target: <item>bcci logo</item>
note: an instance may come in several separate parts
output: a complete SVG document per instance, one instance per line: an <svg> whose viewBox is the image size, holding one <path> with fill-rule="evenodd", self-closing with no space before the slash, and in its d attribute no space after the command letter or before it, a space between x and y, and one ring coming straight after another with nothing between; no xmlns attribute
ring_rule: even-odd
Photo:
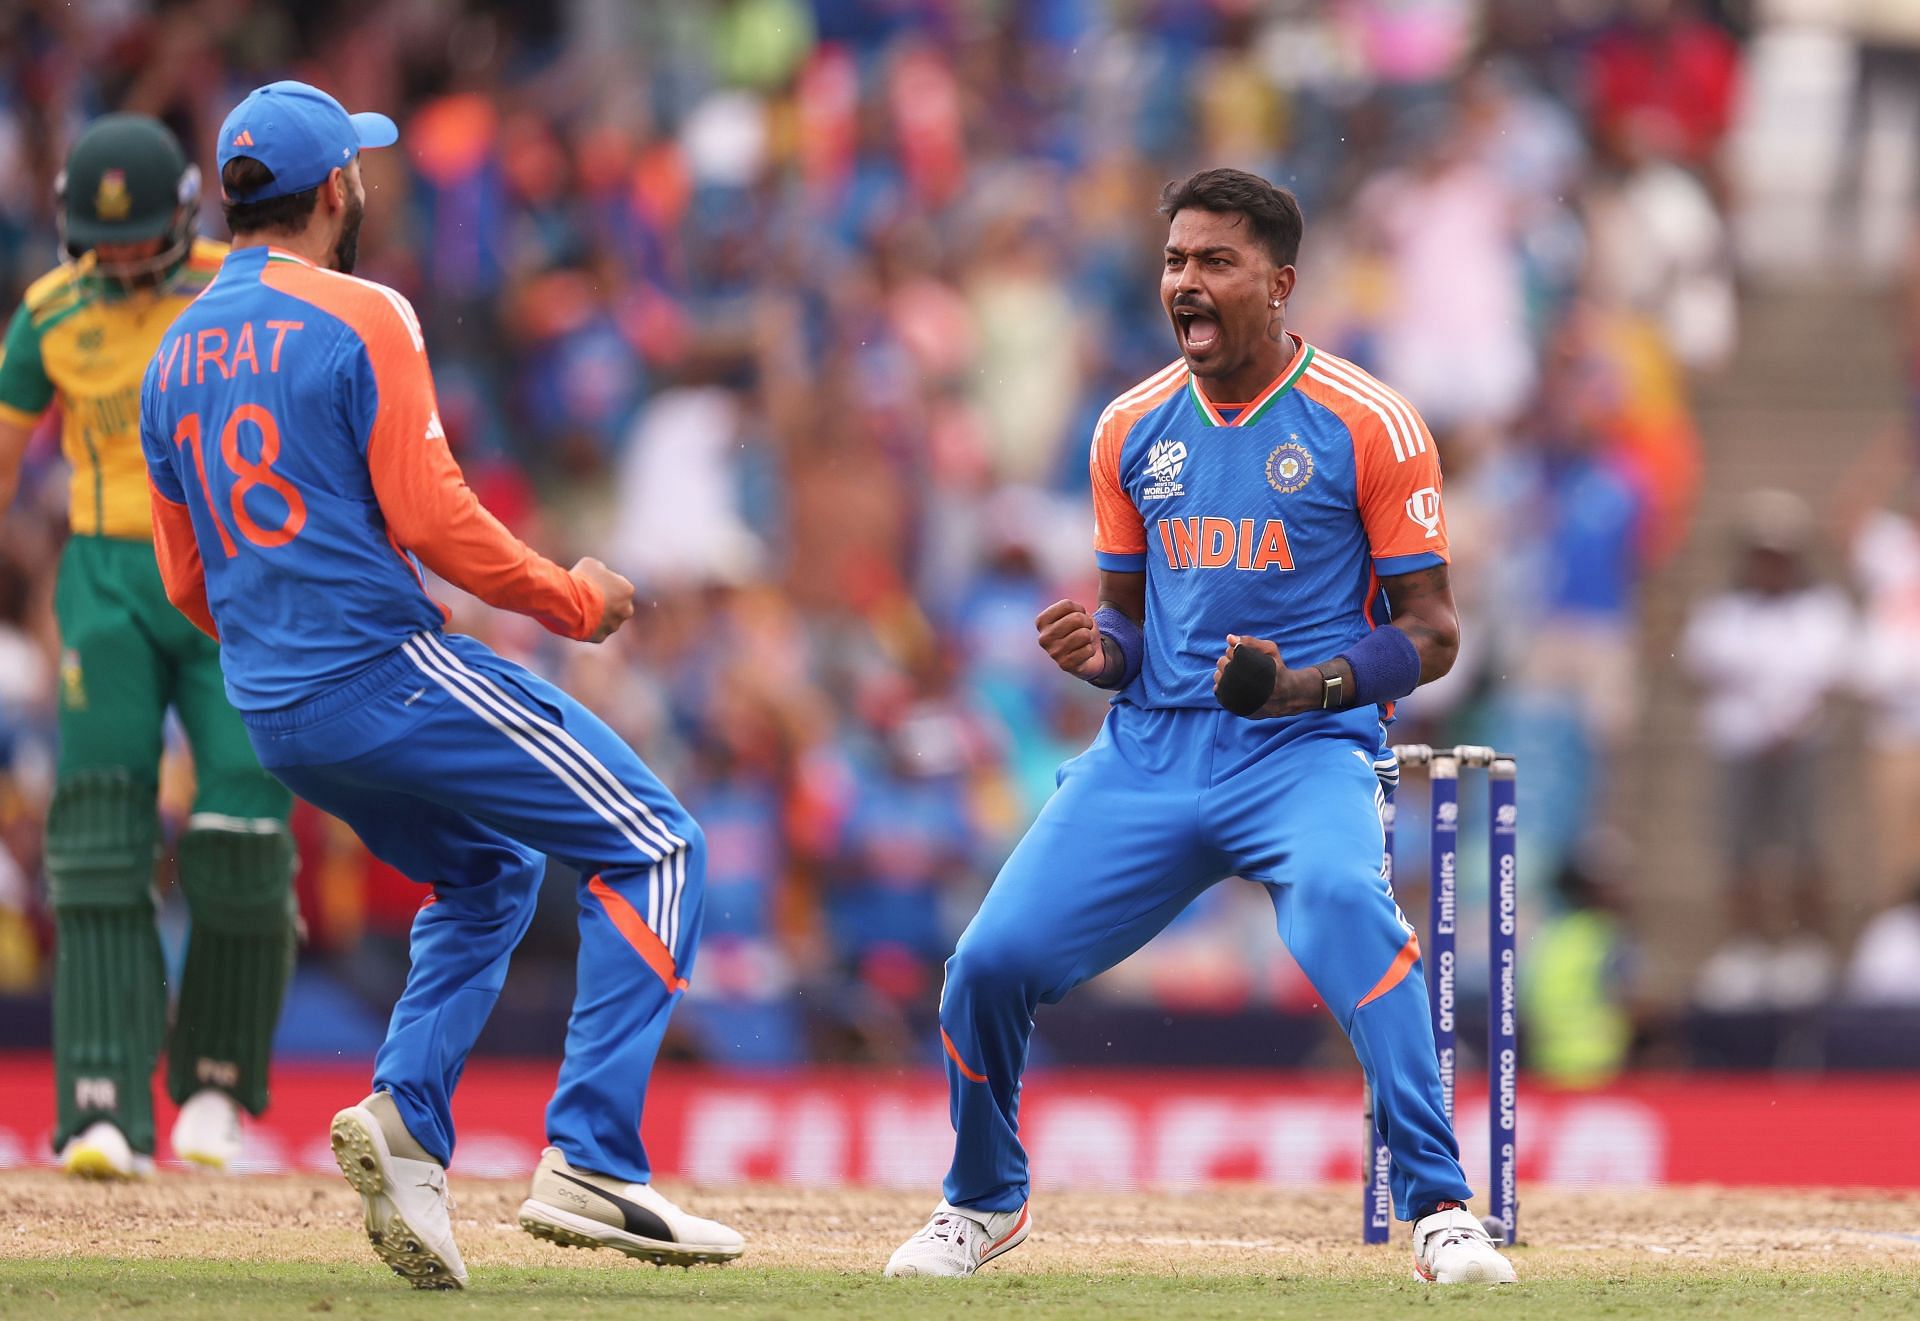
<svg viewBox="0 0 1920 1321"><path fill-rule="evenodd" d="M1275 448L1269 456L1266 465L1266 478L1273 489L1282 494L1291 494L1304 488L1312 479L1314 468L1311 454L1299 443L1286 443Z"/></svg>
<svg viewBox="0 0 1920 1321"><path fill-rule="evenodd" d="M1142 492L1142 500L1158 500L1176 497L1184 494L1184 489L1177 479L1189 454L1185 443L1174 441L1159 441L1150 448L1145 466L1149 484Z"/></svg>
<svg viewBox="0 0 1920 1321"><path fill-rule="evenodd" d="M1429 486L1421 488L1410 495L1405 504L1406 513L1411 520L1423 528L1426 540L1437 538L1441 517L1441 501L1437 488Z"/></svg>

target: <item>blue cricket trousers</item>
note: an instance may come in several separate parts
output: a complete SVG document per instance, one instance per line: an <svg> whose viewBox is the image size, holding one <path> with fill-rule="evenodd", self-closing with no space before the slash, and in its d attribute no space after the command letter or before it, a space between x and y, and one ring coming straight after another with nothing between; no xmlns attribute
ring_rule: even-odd
<svg viewBox="0 0 1920 1321"><path fill-rule="evenodd" d="M1383 877L1384 734L1373 708L1274 722L1251 722L1211 709L1150 709L1115 703L1091 748L1060 768L1057 791L1009 858L948 962L939 1012L957 1148L943 1191L952 1205L995 1211L1016 1210L1029 1196L1028 1158L1017 1137L1018 1102L1035 1012L1142 947L1207 888L1234 874L1266 884L1276 911L1279 934L1348 1037L1375 1091L1378 1126L1391 1153L1393 1197L1402 1220L1427 1203L1470 1198L1445 1110L1417 942Z"/></svg>
<svg viewBox="0 0 1920 1321"><path fill-rule="evenodd" d="M557 1089L547 1111L547 1138L577 1167L640 1183L651 1175L639 1128L647 1082L672 1009L685 985L699 940L706 854L700 829L664 786L606 725L565 693L467 637L420 633L362 677L294 707L245 717L261 764L301 797L350 824L373 854L432 889L411 927L411 971L375 1064L374 1087L390 1090L411 1133L436 1160L449 1161L455 1142L449 1102L471 1049L501 989L511 953L529 927L548 854L579 871L580 942L577 989Z"/></svg>

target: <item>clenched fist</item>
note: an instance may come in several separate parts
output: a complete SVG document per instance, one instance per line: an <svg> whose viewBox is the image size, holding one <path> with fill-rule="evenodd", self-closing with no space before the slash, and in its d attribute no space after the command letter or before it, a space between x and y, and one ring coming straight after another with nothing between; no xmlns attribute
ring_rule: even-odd
<svg viewBox="0 0 1920 1321"><path fill-rule="evenodd" d="M634 614L634 586L630 581L592 557L584 557L573 567L572 573L590 582L602 592L604 603L601 619L595 631L585 640L592 643L603 642Z"/></svg>
<svg viewBox="0 0 1920 1321"><path fill-rule="evenodd" d="M1097 685L1107 669L1108 659L1104 642L1090 612L1078 602L1062 600L1049 606L1038 615L1035 622L1039 644L1058 667L1071 675Z"/></svg>

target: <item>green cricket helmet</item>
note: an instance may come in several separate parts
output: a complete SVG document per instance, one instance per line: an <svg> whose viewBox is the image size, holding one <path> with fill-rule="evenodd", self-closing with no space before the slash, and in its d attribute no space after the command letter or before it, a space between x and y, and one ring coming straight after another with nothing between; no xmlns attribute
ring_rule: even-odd
<svg viewBox="0 0 1920 1321"><path fill-rule="evenodd" d="M102 245L165 239L160 253L131 261L106 263L93 258L94 273L128 283L157 283L173 273L188 257L197 224L201 182L199 168L189 163L175 136L158 120L141 115L112 114L93 121L76 141L56 184L62 253L68 260L80 260Z"/></svg>

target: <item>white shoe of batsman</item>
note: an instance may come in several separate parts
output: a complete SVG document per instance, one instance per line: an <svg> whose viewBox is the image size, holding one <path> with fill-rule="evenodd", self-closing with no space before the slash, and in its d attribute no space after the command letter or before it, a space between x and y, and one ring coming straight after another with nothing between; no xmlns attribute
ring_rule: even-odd
<svg viewBox="0 0 1920 1321"><path fill-rule="evenodd" d="M336 1113L330 1129L330 1145L344 1177L362 1199L366 1232L373 1250L396 1273L418 1289L462 1289L469 1279L452 1234L445 1172L408 1133L389 1092L376 1092L359 1104Z"/></svg>
<svg viewBox="0 0 1920 1321"><path fill-rule="evenodd" d="M959 1209L942 1200L925 1227L900 1246L890 1257L885 1273L889 1278L922 1276L961 1277L973 1275L979 1267L1020 1245L1030 1233L1030 1211L1025 1203L1017 1211L989 1212Z"/></svg>
<svg viewBox="0 0 1920 1321"><path fill-rule="evenodd" d="M100 1119L69 1141L59 1154L62 1166L68 1174L81 1178L112 1180L144 1178L153 1172L152 1157L133 1152L120 1129L110 1121Z"/></svg>
<svg viewBox="0 0 1920 1321"><path fill-rule="evenodd" d="M177 1159L221 1172L233 1171L241 1156L244 1143L240 1108L229 1095L216 1089L208 1088L195 1092L181 1107L171 1132L171 1144Z"/></svg>
<svg viewBox="0 0 1920 1321"><path fill-rule="evenodd" d="M1427 1282L1443 1284L1466 1283L1496 1284L1517 1282L1513 1265L1499 1253L1479 1220L1463 1207L1454 1207L1435 1212L1415 1222L1412 1234L1416 1273Z"/></svg>

